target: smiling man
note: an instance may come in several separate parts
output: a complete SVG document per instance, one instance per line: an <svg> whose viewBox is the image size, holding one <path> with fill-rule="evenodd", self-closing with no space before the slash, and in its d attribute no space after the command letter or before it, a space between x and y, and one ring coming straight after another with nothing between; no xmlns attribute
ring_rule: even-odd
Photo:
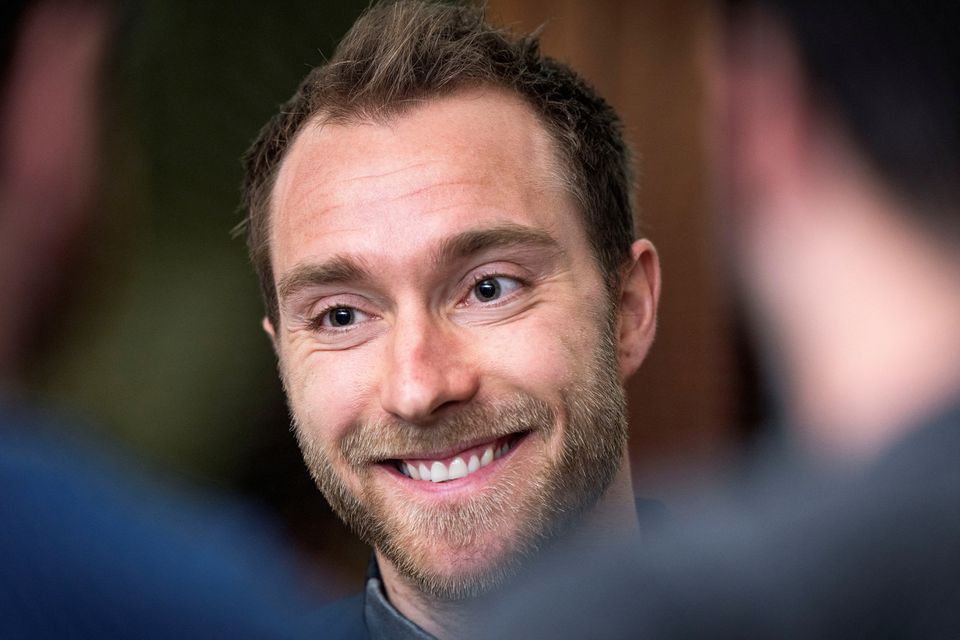
<svg viewBox="0 0 960 640"><path fill-rule="evenodd" d="M272 339L304 458L319 487L340 516L374 549L376 562L363 595L335 607L344 631L375 636L463 635L461 605L493 590L547 544L560 538L598 545L600 537L636 533L638 528L628 463L624 381L640 366L654 337L659 281L659 261L649 240L634 240L632 165L617 115L572 69L539 54L536 38L515 38L489 26L476 8L414 2L376 5L357 21L328 63L311 71L297 92L263 130L246 157L246 234L268 308L263 326Z"/></svg>

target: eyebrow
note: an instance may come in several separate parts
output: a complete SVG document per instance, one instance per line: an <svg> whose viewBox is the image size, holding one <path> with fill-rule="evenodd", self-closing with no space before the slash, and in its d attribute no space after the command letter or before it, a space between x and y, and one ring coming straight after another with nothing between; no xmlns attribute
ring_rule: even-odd
<svg viewBox="0 0 960 640"><path fill-rule="evenodd" d="M512 247L525 247L550 250L557 252L562 252L559 242L546 231L513 223L502 223L492 227L466 231L444 240L435 254L434 262L443 265L493 248Z"/></svg>
<svg viewBox="0 0 960 640"><path fill-rule="evenodd" d="M278 297L281 301L304 289L312 287L338 283L359 281L369 279L370 271L357 259L349 255L337 255L319 264L306 264L298 266L284 276L278 284L277 289Z"/></svg>
<svg viewBox="0 0 960 640"><path fill-rule="evenodd" d="M493 248L512 247L527 247L562 252L559 242L546 231L512 223L502 223L491 227L466 231L442 241L432 257L435 265L442 266ZM307 288L332 284L371 280L374 272L363 264L363 260L348 254L339 254L321 263L299 265L282 277L277 286L278 299L282 301Z"/></svg>

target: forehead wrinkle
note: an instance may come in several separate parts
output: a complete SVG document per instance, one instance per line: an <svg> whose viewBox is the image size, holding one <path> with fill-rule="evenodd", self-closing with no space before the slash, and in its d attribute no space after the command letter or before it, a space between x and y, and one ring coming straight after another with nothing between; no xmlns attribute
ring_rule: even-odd
<svg viewBox="0 0 960 640"><path fill-rule="evenodd" d="M384 199L378 199L379 203L387 204L418 196L433 191L471 185L479 185L483 182L473 179L452 179L448 181L433 183L417 187L403 193ZM441 207L429 207L429 211L437 212L449 209L453 209L464 206L459 202L453 202Z"/></svg>
<svg viewBox="0 0 960 640"><path fill-rule="evenodd" d="M320 214L347 207L362 207L372 203L380 206L393 203L434 191L443 189L482 183L477 180L464 179L460 180L454 179L449 181L427 184L415 187L403 192L386 197L375 195L359 198L351 198L349 202L340 202L332 204L322 210ZM454 202L443 207L427 209L431 211L439 211L464 206L458 202Z"/></svg>
<svg viewBox="0 0 960 640"><path fill-rule="evenodd" d="M331 179L329 150L323 157L318 157L319 150L330 146L329 136L337 136L336 126L330 132L322 121L318 121L298 133L286 157L279 165L271 199L279 205L301 209L315 202L321 202L330 194L335 194L338 186L347 186L365 181L385 178L430 165L430 160L404 164L395 168L372 172L367 174ZM334 202L320 210L321 214L342 208L344 203ZM305 155L293 152L306 146L312 150ZM356 123L342 127L348 129L364 123ZM298 156L295 162L290 161L293 156ZM335 143L333 148L338 149Z"/></svg>
<svg viewBox="0 0 960 640"><path fill-rule="evenodd" d="M406 171L415 170L428 165L432 164L432 162L426 161L408 164L398 168L375 173L360 175L342 179L337 183L345 184L349 184L353 182L357 182L369 179L375 179L389 177Z"/></svg>
<svg viewBox="0 0 960 640"><path fill-rule="evenodd" d="M279 298L282 300L307 287L347 282L370 280L372 272L367 266L362 258L348 254L340 254L318 263L310 263L297 265L282 277L277 287Z"/></svg>

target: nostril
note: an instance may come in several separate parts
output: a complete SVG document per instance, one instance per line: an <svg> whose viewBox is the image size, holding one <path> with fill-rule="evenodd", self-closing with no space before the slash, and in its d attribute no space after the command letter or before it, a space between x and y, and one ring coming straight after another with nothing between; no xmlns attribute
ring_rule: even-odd
<svg viewBox="0 0 960 640"><path fill-rule="evenodd" d="M444 402L435 408L434 411L435 414L441 414L449 409L453 409L463 402L460 400L449 400Z"/></svg>

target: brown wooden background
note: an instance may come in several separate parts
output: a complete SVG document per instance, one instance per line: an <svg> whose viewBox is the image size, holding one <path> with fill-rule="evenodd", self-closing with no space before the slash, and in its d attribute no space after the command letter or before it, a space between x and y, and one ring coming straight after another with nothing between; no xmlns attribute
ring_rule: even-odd
<svg viewBox="0 0 960 640"><path fill-rule="evenodd" d="M709 28L708 4L698 0L598 0L591 2L572 0L490 0L490 17L506 26L526 31L546 23L541 44L547 53L569 63L594 84L622 115L631 141L640 158L639 230L653 241L660 253L663 281L658 333L651 355L629 386L632 431L631 448L635 479L642 489L648 469L677 457L707 456L737 437L733 427L737 381L732 335L720 271L717 263L704 166L702 135L703 84L699 64L700 49Z"/></svg>

